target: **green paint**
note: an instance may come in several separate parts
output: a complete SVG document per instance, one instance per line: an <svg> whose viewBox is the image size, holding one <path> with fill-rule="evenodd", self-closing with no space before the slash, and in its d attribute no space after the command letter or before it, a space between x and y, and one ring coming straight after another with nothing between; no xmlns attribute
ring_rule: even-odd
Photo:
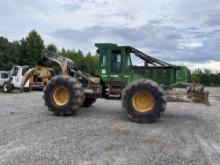
<svg viewBox="0 0 220 165"><path fill-rule="evenodd" d="M191 76L189 75L191 75L190 71L187 67L183 66L181 66L179 70L176 71L176 80L177 84L179 82L190 82L191 80Z"/></svg>
<svg viewBox="0 0 220 165"><path fill-rule="evenodd" d="M125 85L133 81L143 79L150 79L158 83L159 84L167 86L172 86L173 84L180 83L184 83L188 82L190 78L189 77L190 73L188 69L186 67L180 66L167 66L153 67L155 66L147 67L135 67L131 65L131 60L130 55L127 50L132 47L128 46L117 46L116 44L108 43L101 43L99 44L95 44L98 49L98 51L100 55L100 62L98 67L96 71L96 75L99 76L104 83L107 84L111 83L112 81L119 82ZM113 68L113 63L117 66L118 67Z"/></svg>

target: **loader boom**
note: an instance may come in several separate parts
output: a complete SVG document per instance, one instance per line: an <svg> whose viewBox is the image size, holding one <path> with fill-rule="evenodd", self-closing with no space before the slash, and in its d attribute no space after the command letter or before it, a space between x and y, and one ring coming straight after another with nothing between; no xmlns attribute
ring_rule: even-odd
<svg viewBox="0 0 220 165"><path fill-rule="evenodd" d="M61 68L62 72L63 75L67 75L68 74L68 70L72 69L76 69L76 67L73 61L72 60L59 55L53 52L45 50L42 54L41 58L39 59L38 64L40 66L46 66L46 62L48 61L52 61L56 63L58 63Z"/></svg>

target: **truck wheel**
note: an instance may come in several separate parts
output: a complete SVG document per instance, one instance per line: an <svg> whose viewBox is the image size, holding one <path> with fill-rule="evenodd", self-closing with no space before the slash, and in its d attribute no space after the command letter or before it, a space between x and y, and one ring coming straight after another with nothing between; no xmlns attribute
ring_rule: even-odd
<svg viewBox="0 0 220 165"><path fill-rule="evenodd" d="M158 84L153 81L149 80L138 80L140 81L133 82L126 87L123 91L122 96L122 105L123 109L127 112L128 117L132 120L139 123L151 123L156 121L160 117L160 113L165 110L166 104L166 99L163 90Z"/></svg>
<svg viewBox="0 0 220 165"><path fill-rule="evenodd" d="M24 88L24 92L30 92L31 90L31 88Z"/></svg>
<svg viewBox="0 0 220 165"><path fill-rule="evenodd" d="M3 86L3 92L6 93L10 93L14 88L13 84L9 83L5 83Z"/></svg>
<svg viewBox="0 0 220 165"><path fill-rule="evenodd" d="M84 102L83 103L83 107L89 107L94 103L96 103L94 102L98 99L96 98L85 98Z"/></svg>
<svg viewBox="0 0 220 165"><path fill-rule="evenodd" d="M55 115L60 116L67 116L74 115L81 107L83 103L84 99L84 95L80 82L76 79L72 77L68 76L58 76L53 78L52 78L46 87L44 91L44 95L43 97L45 101L45 105L47 106L50 111L54 112Z"/></svg>

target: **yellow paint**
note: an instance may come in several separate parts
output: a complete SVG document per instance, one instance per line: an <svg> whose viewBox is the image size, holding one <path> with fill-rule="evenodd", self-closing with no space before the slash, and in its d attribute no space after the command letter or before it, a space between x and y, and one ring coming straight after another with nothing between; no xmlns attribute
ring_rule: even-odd
<svg viewBox="0 0 220 165"><path fill-rule="evenodd" d="M43 78L42 77L42 81L44 85L47 85L49 81L49 78L47 77Z"/></svg>
<svg viewBox="0 0 220 165"><path fill-rule="evenodd" d="M58 87L54 90L52 94L52 98L54 102L57 106L63 106L67 104L70 100L70 94L67 88L66 88L62 86Z"/></svg>
<svg viewBox="0 0 220 165"><path fill-rule="evenodd" d="M149 112L153 109L154 103L154 99L152 95L148 92L144 91L139 92L135 93L135 94L132 99L132 103L134 108L135 108L136 111L144 113L145 112Z"/></svg>

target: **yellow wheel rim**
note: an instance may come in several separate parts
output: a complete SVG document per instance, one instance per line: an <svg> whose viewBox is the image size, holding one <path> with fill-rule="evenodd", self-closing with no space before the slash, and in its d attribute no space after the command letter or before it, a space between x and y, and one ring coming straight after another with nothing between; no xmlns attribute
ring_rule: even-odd
<svg viewBox="0 0 220 165"><path fill-rule="evenodd" d="M64 87L58 87L53 91L52 96L54 103L58 106L63 106L67 104L69 102L70 98L70 94L68 90L69 89L67 89Z"/></svg>
<svg viewBox="0 0 220 165"><path fill-rule="evenodd" d="M132 103L134 108L139 112L147 112L151 111L154 105L154 100L153 96L149 93L144 91L140 92L135 93L135 94L132 99Z"/></svg>

